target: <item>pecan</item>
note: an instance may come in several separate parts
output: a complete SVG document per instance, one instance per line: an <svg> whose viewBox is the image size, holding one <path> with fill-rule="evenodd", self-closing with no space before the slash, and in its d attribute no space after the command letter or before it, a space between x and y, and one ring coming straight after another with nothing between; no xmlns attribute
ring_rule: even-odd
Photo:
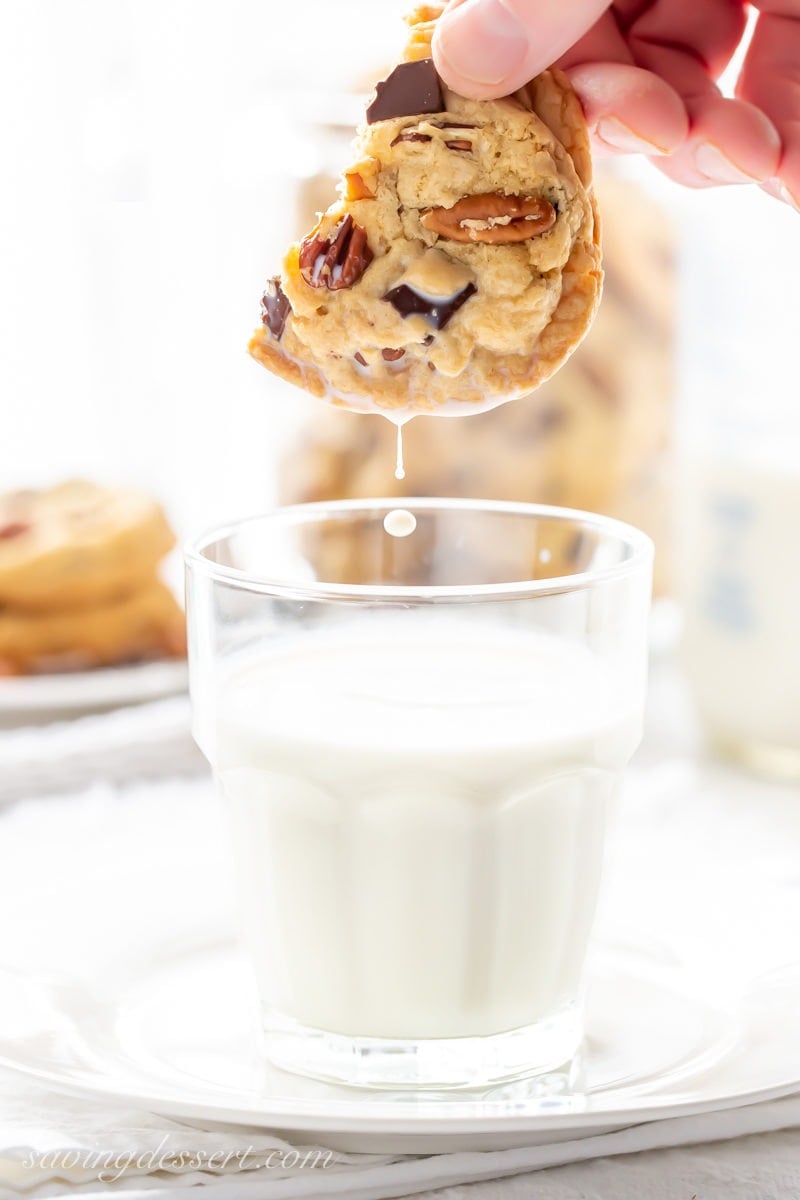
<svg viewBox="0 0 800 1200"><path fill-rule="evenodd" d="M375 199L375 192L369 187L360 173L354 171L345 173L344 178L345 183L344 194L344 199L351 202L363 199Z"/></svg>
<svg viewBox="0 0 800 1200"><path fill-rule="evenodd" d="M315 288L326 288L332 291L351 287L359 280L375 256L369 246L365 230L354 222L348 213L334 225L327 236L322 232L325 220L303 241L300 248L299 265L302 276L308 285Z"/></svg>
<svg viewBox="0 0 800 1200"><path fill-rule="evenodd" d="M29 531L31 527L30 523L19 521L10 521L0 527L0 540L10 540L19 536Z"/></svg>
<svg viewBox="0 0 800 1200"><path fill-rule="evenodd" d="M507 196L495 193L465 197L450 208L435 208L424 211L420 221L425 228L441 237L463 243L478 242L491 244L520 242L549 231L556 222L556 210L551 203L540 197Z"/></svg>
<svg viewBox="0 0 800 1200"><path fill-rule="evenodd" d="M410 126L400 132L393 142L392 147L402 142L430 143L433 139L431 134L423 132L422 128L418 126ZM430 128L442 131L455 130L462 132L473 130L476 126L463 123L435 121L424 122ZM462 151L469 151L473 149L473 143L467 138L454 136L448 141L445 133L445 144L448 149Z"/></svg>

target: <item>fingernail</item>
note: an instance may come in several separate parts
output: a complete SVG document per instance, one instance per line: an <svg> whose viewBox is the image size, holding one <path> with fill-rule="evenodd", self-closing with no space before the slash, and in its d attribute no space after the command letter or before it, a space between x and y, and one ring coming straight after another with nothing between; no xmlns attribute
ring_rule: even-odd
<svg viewBox="0 0 800 1200"><path fill-rule="evenodd" d="M694 163L698 172L711 182L722 184L751 183L757 182L756 177L742 170L717 147L710 143L700 143L696 148L694 154Z"/></svg>
<svg viewBox="0 0 800 1200"><path fill-rule="evenodd" d="M789 189L788 186L781 181L776 180L776 191L779 199L800 213L800 201L798 201Z"/></svg>
<svg viewBox="0 0 800 1200"><path fill-rule="evenodd" d="M628 153L640 153L648 155L664 155L669 151L640 135L616 117L606 116L600 119L595 128L595 134L598 139L612 149Z"/></svg>
<svg viewBox="0 0 800 1200"><path fill-rule="evenodd" d="M528 51L527 33L512 11L500 0L466 0L458 8L440 18L437 39L439 52L460 78L484 85L498 85L522 65Z"/></svg>

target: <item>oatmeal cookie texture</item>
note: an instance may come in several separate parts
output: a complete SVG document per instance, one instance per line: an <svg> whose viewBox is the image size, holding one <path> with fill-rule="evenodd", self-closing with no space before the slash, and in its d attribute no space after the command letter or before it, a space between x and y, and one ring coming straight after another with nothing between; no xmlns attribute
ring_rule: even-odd
<svg viewBox="0 0 800 1200"><path fill-rule="evenodd" d="M75 480L46 489L11 492L0 496L0 609L8 605L32 610L50 610L56 597L58 606L66 608L110 600L147 582L155 572L159 562L176 541L160 504L145 494L129 489L105 489L87 481Z"/></svg>
<svg viewBox="0 0 800 1200"><path fill-rule="evenodd" d="M249 344L252 355L274 373L335 404L356 410L406 414L476 411L528 393L554 373L578 345L590 326L601 295L602 277L587 132L581 108L566 78L555 70L545 72L515 96L492 102L467 100L445 89L430 56L430 38L442 5L424 5L412 12L406 59L379 87L356 139L354 162L343 172L339 198L302 242L289 248L280 274L268 283L262 302L262 323Z"/></svg>
<svg viewBox="0 0 800 1200"><path fill-rule="evenodd" d="M185 653L185 625L183 613L173 593L159 580L160 562L176 541L163 510L154 499L136 490L106 488L78 479L44 489L15 491L0 495L0 675L84 669L147 658L180 657Z"/></svg>

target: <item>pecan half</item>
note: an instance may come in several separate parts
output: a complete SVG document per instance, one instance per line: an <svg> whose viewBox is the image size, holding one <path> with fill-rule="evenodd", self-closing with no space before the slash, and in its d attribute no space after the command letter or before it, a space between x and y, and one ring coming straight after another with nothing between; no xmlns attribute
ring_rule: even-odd
<svg viewBox="0 0 800 1200"><path fill-rule="evenodd" d="M344 199L351 202L366 199L374 199L376 194L368 185L360 173L354 171L345 173L344 178Z"/></svg>
<svg viewBox="0 0 800 1200"><path fill-rule="evenodd" d="M348 213L331 228L329 233L324 234L325 218L301 244L299 259L300 272L307 285L316 288L326 288L332 291L351 287L359 280L375 256L369 246L365 230L356 224Z"/></svg>
<svg viewBox="0 0 800 1200"><path fill-rule="evenodd" d="M410 126L400 132L390 145L394 146L400 143L430 143L433 139L433 135L424 131L424 127L441 131L441 138L448 149L460 151L469 151L473 149L473 143L465 137L459 137L453 133L448 141L447 131L458 131L462 133L475 129L476 126L464 123L433 121L424 121L422 126Z"/></svg>
<svg viewBox="0 0 800 1200"><path fill-rule="evenodd" d="M26 533L31 529L30 523L21 521L11 521L0 527L0 540L10 540Z"/></svg>
<svg viewBox="0 0 800 1200"><path fill-rule="evenodd" d="M464 243L477 242L491 244L520 242L549 231L556 222L556 210L550 202L540 197L523 197L489 193L465 197L450 208L433 208L422 213L421 220L422 226L443 238Z"/></svg>

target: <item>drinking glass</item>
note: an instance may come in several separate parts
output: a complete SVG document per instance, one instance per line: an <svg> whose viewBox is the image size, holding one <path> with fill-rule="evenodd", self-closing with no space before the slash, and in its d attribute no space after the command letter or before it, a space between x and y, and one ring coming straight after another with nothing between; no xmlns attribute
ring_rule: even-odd
<svg viewBox="0 0 800 1200"><path fill-rule="evenodd" d="M571 1062L581 1041L584 962L596 905L609 801L640 738L646 673L646 628L651 588L652 546L645 534L614 520L566 509L476 500L410 499L398 517L395 500L372 499L294 506L230 525L197 540L186 556L194 732L231 811L243 937L258 977L265 1055L285 1070L370 1087L478 1087L552 1071Z"/></svg>

